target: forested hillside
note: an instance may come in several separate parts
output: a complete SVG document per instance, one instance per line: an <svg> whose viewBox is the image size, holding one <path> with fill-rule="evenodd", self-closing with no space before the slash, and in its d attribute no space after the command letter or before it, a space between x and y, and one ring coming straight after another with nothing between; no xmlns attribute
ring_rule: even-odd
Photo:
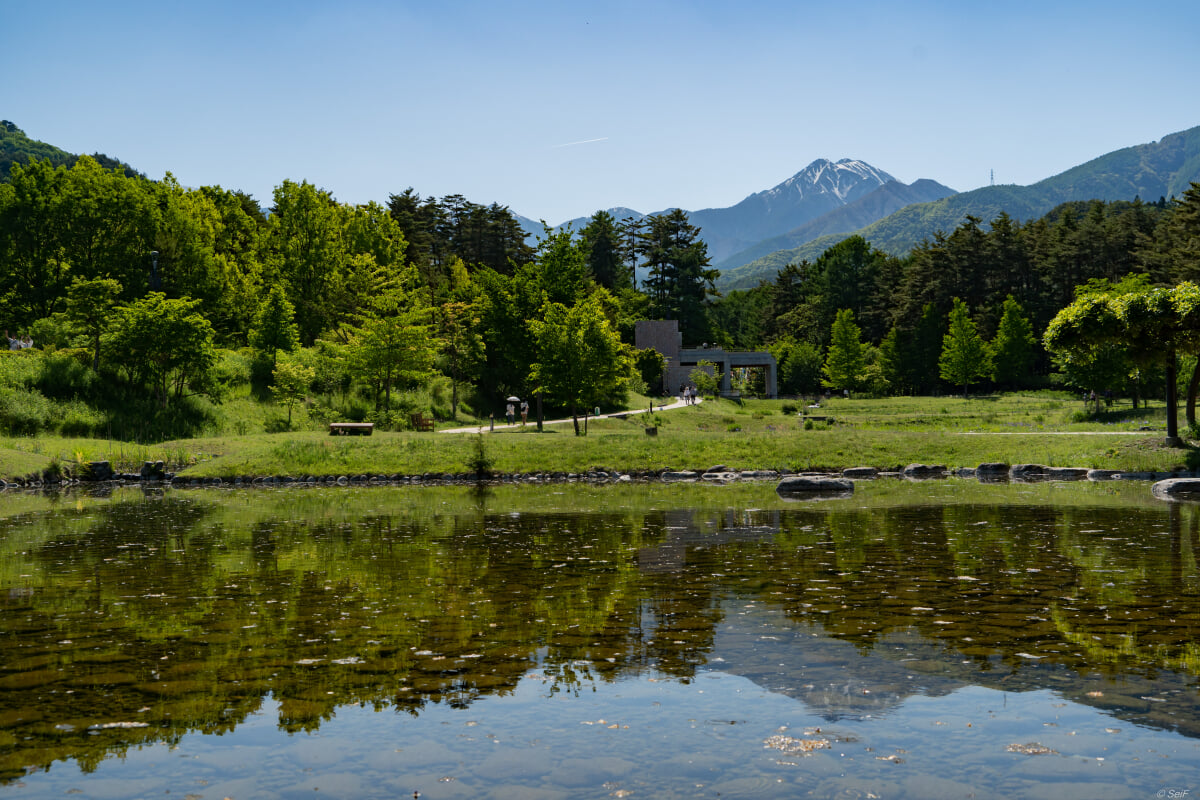
<svg viewBox="0 0 1200 800"><path fill-rule="evenodd" d="M31 139L15 124L4 119L0 123L0 181L7 180L12 164L26 164L36 160L47 160L55 166L61 165L72 166L79 157L47 143ZM102 154L96 153L91 157L104 168L120 168L130 176L137 174L135 170L127 164Z"/></svg>

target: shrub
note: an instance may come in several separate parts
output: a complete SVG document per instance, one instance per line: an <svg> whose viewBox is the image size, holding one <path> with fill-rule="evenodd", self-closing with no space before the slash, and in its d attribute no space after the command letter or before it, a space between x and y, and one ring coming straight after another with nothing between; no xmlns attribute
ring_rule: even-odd
<svg viewBox="0 0 1200 800"><path fill-rule="evenodd" d="M0 387L21 388L32 388L35 384L41 369L42 353L38 351L16 351L0 349Z"/></svg>
<svg viewBox="0 0 1200 800"><path fill-rule="evenodd" d="M215 377L218 383L228 388L242 386L250 384L254 376L254 357L246 350L220 350L217 364L215 368Z"/></svg>
<svg viewBox="0 0 1200 800"><path fill-rule="evenodd" d="M11 435L34 435L48 428L53 410L53 404L40 393L34 390L19 388L0 389L0 426Z"/></svg>
<svg viewBox="0 0 1200 800"><path fill-rule="evenodd" d="M630 389L641 394L647 394L651 388L656 395L660 393L663 375L666 365L666 359L655 350L648 348L634 351L634 362L636 377L640 379L641 389L637 388L631 383ZM667 391L670 393L670 386Z"/></svg>
<svg viewBox="0 0 1200 800"><path fill-rule="evenodd" d="M69 346L71 339L71 327L63 314L57 314L35 321L29 326L28 334L38 348L61 349Z"/></svg>
<svg viewBox="0 0 1200 800"><path fill-rule="evenodd" d="M786 401L781 408L781 413L786 416L796 415L800 410L797 405Z"/></svg>
<svg viewBox="0 0 1200 800"><path fill-rule="evenodd" d="M88 365L82 362L70 351L46 354L41 360L41 366L37 380L37 387L47 397L61 399L70 399L93 396L99 377Z"/></svg>
<svg viewBox="0 0 1200 800"><path fill-rule="evenodd" d="M472 454L469 458L467 464L469 470L475 474L477 480L483 480L490 476L494 465L494 459L488 454L482 433L476 435Z"/></svg>
<svg viewBox="0 0 1200 800"><path fill-rule="evenodd" d="M56 414L59 420L59 431L63 436L78 437L86 437L101 434L105 428L107 419L104 414L81 401L73 400L57 404Z"/></svg>
<svg viewBox="0 0 1200 800"><path fill-rule="evenodd" d="M627 383L627 389L633 393L645 396L649 396L649 392L647 384L640 374L634 373L629 379Z"/></svg>
<svg viewBox="0 0 1200 800"><path fill-rule="evenodd" d="M51 457L49 464L42 470L42 479L47 482L58 481L62 479L64 472L62 464L57 457Z"/></svg>

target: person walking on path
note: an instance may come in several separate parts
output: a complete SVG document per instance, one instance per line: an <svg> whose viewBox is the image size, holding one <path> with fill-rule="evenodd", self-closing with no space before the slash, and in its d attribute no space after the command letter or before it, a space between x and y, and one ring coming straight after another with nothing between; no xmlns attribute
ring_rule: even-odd
<svg viewBox="0 0 1200 800"><path fill-rule="evenodd" d="M522 426L526 426L529 409L529 405L527 400L522 400L520 406L520 410L522 422Z"/></svg>
<svg viewBox="0 0 1200 800"><path fill-rule="evenodd" d="M513 403L509 402L506 407L506 416L507 422L510 426L514 423L515 415L515 409Z"/></svg>

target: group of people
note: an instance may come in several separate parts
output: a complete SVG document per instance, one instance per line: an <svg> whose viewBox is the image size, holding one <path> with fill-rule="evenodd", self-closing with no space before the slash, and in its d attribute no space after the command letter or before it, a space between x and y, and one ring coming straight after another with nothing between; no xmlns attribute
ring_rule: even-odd
<svg viewBox="0 0 1200 800"><path fill-rule="evenodd" d="M33 339L27 334L19 338L15 338L9 335L9 331L5 330L5 336L8 341L10 350L18 350L29 349L33 347Z"/></svg>
<svg viewBox="0 0 1200 800"><path fill-rule="evenodd" d="M515 419L516 408L513 402L509 402L506 407L506 420L509 425L514 425ZM527 401L520 401L520 413L522 426L526 424L529 410L529 405Z"/></svg>
<svg viewBox="0 0 1200 800"><path fill-rule="evenodd" d="M689 385L684 385L680 387L680 395L687 406L695 403L698 391Z"/></svg>

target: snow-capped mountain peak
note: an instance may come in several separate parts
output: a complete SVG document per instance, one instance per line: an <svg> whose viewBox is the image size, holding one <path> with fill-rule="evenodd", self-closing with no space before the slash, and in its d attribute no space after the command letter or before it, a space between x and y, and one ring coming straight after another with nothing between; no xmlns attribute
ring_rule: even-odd
<svg viewBox="0 0 1200 800"><path fill-rule="evenodd" d="M860 160L845 158L835 162L825 159L818 159L782 183L756 195L769 202L776 199L789 198L793 200L807 197L813 194L832 194L842 203L850 202L850 195L860 196L894 179L891 175Z"/></svg>

